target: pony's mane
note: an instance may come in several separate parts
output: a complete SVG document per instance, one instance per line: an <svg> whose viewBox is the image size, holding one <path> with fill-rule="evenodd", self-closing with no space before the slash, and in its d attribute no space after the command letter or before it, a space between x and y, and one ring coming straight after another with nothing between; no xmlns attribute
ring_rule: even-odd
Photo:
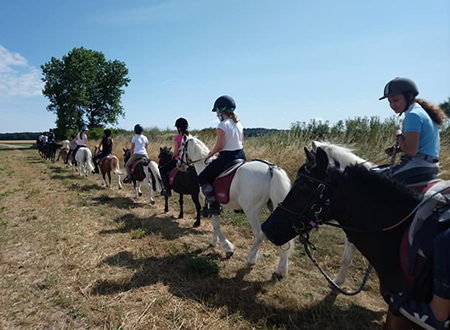
<svg viewBox="0 0 450 330"><path fill-rule="evenodd" d="M200 152L202 157L206 156L209 152L210 151L208 147L200 140L196 137L194 136L188 136L187 141L191 140L195 142L194 143L196 147Z"/></svg>
<svg viewBox="0 0 450 330"><path fill-rule="evenodd" d="M372 195L395 204L400 201L418 203L420 199L419 195L413 190L407 187L404 183L390 178L386 176L369 170L361 166L353 165L346 168L343 175L350 179L355 186L360 187L359 191L368 191Z"/></svg>
<svg viewBox="0 0 450 330"><path fill-rule="evenodd" d="M312 141L312 147L313 151L317 151L317 148L322 148L327 154L332 162L336 164L337 163L345 167L353 165L358 164L368 169L368 168L373 167L373 164L369 162L354 154L352 149L344 146L333 144L329 142L323 141Z"/></svg>

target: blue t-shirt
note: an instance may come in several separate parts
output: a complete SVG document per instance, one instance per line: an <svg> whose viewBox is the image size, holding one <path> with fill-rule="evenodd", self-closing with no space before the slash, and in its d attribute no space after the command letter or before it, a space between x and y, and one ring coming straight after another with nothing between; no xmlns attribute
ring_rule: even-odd
<svg viewBox="0 0 450 330"><path fill-rule="evenodd" d="M440 140L438 126L430 117L424 109L417 103L413 103L405 113L405 118L403 124L403 132L420 132L418 153L437 158L439 157L439 152Z"/></svg>

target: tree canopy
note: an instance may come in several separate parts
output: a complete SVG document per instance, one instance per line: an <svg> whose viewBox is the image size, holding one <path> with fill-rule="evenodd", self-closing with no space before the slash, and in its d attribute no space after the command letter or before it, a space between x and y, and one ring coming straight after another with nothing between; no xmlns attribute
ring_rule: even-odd
<svg viewBox="0 0 450 330"><path fill-rule="evenodd" d="M72 49L68 54L59 59L52 57L50 61L41 66L44 85L43 93L50 101L47 110L56 114L57 135L62 135L70 129L78 129L85 124L90 128L98 127L109 124L117 124L118 118L125 115L121 102L121 97L124 92L123 87L128 86L130 80L127 76L128 70L123 62L116 60L106 60L103 53L81 47Z"/></svg>

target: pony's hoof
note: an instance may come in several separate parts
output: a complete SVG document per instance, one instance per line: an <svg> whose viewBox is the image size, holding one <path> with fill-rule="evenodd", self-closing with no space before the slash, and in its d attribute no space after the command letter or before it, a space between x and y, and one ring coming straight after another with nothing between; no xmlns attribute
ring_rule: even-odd
<svg viewBox="0 0 450 330"><path fill-rule="evenodd" d="M167 213L168 211L168 209L164 209L164 213Z"/></svg>
<svg viewBox="0 0 450 330"><path fill-rule="evenodd" d="M118 190L119 188L119 190L122 189L122 186L119 186Z"/></svg>
<svg viewBox="0 0 450 330"><path fill-rule="evenodd" d="M183 218L183 214L179 214L178 219L182 219Z"/></svg>
<svg viewBox="0 0 450 330"><path fill-rule="evenodd" d="M285 277L281 274L279 274L275 272L272 275L272 280L276 281L280 281Z"/></svg>
<svg viewBox="0 0 450 330"><path fill-rule="evenodd" d="M193 225L193 227L199 227L201 223L199 222L201 221L196 221Z"/></svg>
<svg viewBox="0 0 450 330"><path fill-rule="evenodd" d="M141 191L140 193L139 191L138 196L141 197L142 195Z"/></svg>
<svg viewBox="0 0 450 330"><path fill-rule="evenodd" d="M229 259L233 256L234 252L227 252L225 256L226 259Z"/></svg>
<svg viewBox="0 0 450 330"><path fill-rule="evenodd" d="M153 205L155 204L155 201L150 201L150 204Z"/></svg>

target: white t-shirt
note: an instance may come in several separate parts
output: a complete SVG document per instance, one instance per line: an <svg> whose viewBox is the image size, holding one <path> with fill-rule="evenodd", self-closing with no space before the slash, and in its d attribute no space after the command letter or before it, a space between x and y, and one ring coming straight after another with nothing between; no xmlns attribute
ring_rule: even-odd
<svg viewBox="0 0 450 330"><path fill-rule="evenodd" d="M148 141L147 137L141 134L138 134L134 136L133 137L131 141L131 142L135 144L134 153L134 154L147 155L146 146L148 143Z"/></svg>
<svg viewBox="0 0 450 330"><path fill-rule="evenodd" d="M225 142L224 146L221 151L232 151L239 150L243 148L243 127L240 122L236 123L230 118L228 118L219 123L218 128L225 132Z"/></svg>
<svg viewBox="0 0 450 330"><path fill-rule="evenodd" d="M87 142L87 135L83 133L79 133L77 137L77 145L82 146L86 146Z"/></svg>

